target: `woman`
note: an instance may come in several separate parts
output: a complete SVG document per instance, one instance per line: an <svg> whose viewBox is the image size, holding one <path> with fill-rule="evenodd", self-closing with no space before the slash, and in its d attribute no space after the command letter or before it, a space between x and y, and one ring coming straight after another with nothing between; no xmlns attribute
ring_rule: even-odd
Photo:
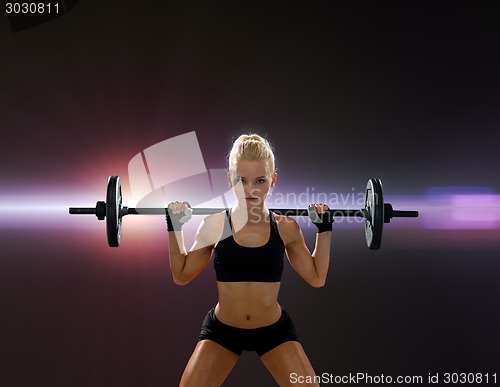
<svg viewBox="0 0 500 387"><path fill-rule="evenodd" d="M277 178L273 151L267 140L255 134L240 136L234 143L229 156L228 180L236 196L236 204L231 210L206 217L198 228L192 248L186 251L180 229L188 202L170 203L167 218L169 234L169 257L174 283L181 285L189 283L204 269L213 254L219 298L217 305L206 315L198 342L181 378L180 386L221 386L244 350L255 350L280 387L291 385L290 375L314 376L315 372L299 341L290 317L277 302L283 268L283 258L285 251L291 265L304 280L315 287L322 287L325 282L329 264L332 220L320 215L321 223L315 223L318 228L314 250L311 254L305 243L302 233L296 221L290 217L274 214L266 208L265 201ZM329 207L319 204L314 204L317 214L323 214Z"/></svg>

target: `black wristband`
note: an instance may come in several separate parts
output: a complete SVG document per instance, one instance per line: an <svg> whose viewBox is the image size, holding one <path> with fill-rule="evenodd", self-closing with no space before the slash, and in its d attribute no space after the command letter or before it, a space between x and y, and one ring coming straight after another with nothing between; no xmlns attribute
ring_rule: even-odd
<svg viewBox="0 0 500 387"><path fill-rule="evenodd" d="M318 230L318 234L323 232L332 231L333 227L333 221L330 222L326 221L327 222L318 223L314 223L316 226Z"/></svg>
<svg viewBox="0 0 500 387"><path fill-rule="evenodd" d="M174 226L172 220L172 219L168 212L169 212L167 209L166 216L167 231L177 231ZM180 228L182 228L182 225L180 225Z"/></svg>

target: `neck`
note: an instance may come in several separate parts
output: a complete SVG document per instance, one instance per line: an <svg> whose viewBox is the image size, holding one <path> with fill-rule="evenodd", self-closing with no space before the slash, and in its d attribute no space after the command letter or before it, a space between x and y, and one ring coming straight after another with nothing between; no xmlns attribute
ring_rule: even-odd
<svg viewBox="0 0 500 387"><path fill-rule="evenodd" d="M240 217L245 217L248 223L254 223L252 224L264 222L268 219L269 211L265 205L261 206L254 206L250 207L243 205L237 204L232 211L233 216Z"/></svg>

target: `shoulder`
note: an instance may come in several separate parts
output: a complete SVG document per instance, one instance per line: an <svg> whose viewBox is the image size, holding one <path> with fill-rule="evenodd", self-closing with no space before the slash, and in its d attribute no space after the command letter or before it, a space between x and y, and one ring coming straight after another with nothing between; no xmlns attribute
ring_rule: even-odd
<svg viewBox="0 0 500 387"><path fill-rule="evenodd" d="M220 238L223 232L225 222L227 218L225 212L219 212L221 213L212 214L205 217L200 224L197 232L196 239L205 241L207 243L211 244L215 244Z"/></svg>
<svg viewBox="0 0 500 387"><path fill-rule="evenodd" d="M285 245L294 241L301 236L301 232L300 227L295 219L291 217L282 215L274 214L278 227L279 233Z"/></svg>
<svg viewBox="0 0 500 387"><path fill-rule="evenodd" d="M213 226L221 224L223 224L226 218L226 213L225 211L217 213L206 216L203 220L202 223L207 226Z"/></svg>

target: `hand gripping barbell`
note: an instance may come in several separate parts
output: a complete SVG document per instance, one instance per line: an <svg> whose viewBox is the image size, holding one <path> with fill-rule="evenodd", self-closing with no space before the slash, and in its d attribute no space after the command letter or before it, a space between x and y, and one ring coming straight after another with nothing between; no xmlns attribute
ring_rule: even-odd
<svg viewBox="0 0 500 387"><path fill-rule="evenodd" d="M365 195L365 207L359 210L341 209L330 209L331 216L340 216L364 218L366 243L370 249L375 250L380 248L384 223L389 223L393 217L418 217L418 211L395 211L390 203L384 203L382 184L380 179L371 178L367 183ZM97 201L95 208L69 207L69 214L95 214L99 220L106 220L107 239L110 247L119 247L121 240L122 219L126 215L166 215L167 208L129 208L122 205L122 190L119 176L109 176L107 187L106 201ZM274 213L289 216L309 216L309 209L271 209ZM208 215L224 211L224 208L192 208L192 215Z"/></svg>

